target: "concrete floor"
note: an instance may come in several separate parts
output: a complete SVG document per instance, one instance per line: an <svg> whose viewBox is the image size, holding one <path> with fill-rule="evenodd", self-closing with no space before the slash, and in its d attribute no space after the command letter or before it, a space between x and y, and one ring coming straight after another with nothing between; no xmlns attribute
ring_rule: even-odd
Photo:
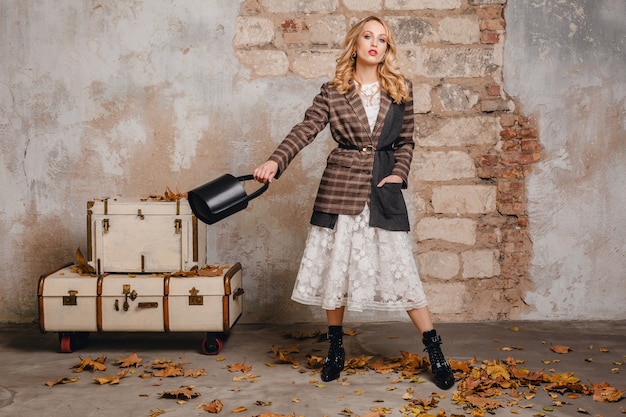
<svg viewBox="0 0 626 417"><path fill-rule="evenodd" d="M89 345L72 353L60 353L57 334L40 334L36 325L0 325L0 417L109 416L113 417L184 416L212 415L198 405L218 399L224 404L220 415L253 416L289 415L310 417L333 416L370 416L373 409L387 410L389 416L410 415L401 408L411 402L402 396L411 388L413 397L429 399L432 392L446 395L428 415L443 417L470 415L450 399L457 387L445 392L433 385L429 372L420 374L417 382L400 378L399 373L381 374L370 370L344 375L341 380L322 384L318 373L305 368L307 354L325 356L327 342L314 338L297 340L284 334L309 333L326 330L323 325L295 325L289 326L236 324L222 351L213 357L200 353L201 334L108 333L91 335ZM522 365L533 371L543 369L548 373L572 372L584 383L607 382L621 390L626 389L626 368L619 363L626 361L626 321L613 322L497 322L462 324L439 324L438 329L444 340L444 351L448 359L484 361L511 357L527 361ZM390 358L406 351L423 355L421 343L410 322L346 324L345 329L355 330L357 335L344 337L348 358L372 354L377 358ZM584 416L583 409L591 416L615 417L625 415L626 399L613 403L594 402L589 395L574 399L558 394L562 406L555 406L548 393L541 387L533 399L519 401L525 408L509 405L495 410L495 416ZM206 376L157 378L144 379L138 376L157 358L185 364L184 369L205 369ZM116 385L98 385L93 378L116 375L121 370L114 364L116 359L133 353L142 358L142 366L130 373ZM70 370L82 358L96 358L106 354L107 371L74 373ZM285 349L299 345L299 352L291 354L301 365L274 365L273 346ZM172 399L160 398L160 393L177 390L183 386L190 386L201 395L181 404ZM240 379L247 374L229 372L228 365L242 363L252 367L248 372L257 376ZM44 382L80 376L77 382L48 387ZM550 344L569 346L573 350L566 354L556 354L549 349ZM513 400L507 394L498 399L507 405ZM245 411L233 413L238 407L245 407ZM620 373L611 373L612 368L620 368Z"/></svg>

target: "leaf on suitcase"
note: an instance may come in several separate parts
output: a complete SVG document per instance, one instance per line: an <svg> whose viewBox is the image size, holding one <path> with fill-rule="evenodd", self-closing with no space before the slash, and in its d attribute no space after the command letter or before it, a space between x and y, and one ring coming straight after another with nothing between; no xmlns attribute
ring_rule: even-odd
<svg viewBox="0 0 626 417"><path fill-rule="evenodd" d="M189 386L185 387L184 386L179 389L175 391L170 391L164 392L160 394L160 398L177 399L190 399L195 398L201 395L200 393L193 391L193 387Z"/></svg>
<svg viewBox="0 0 626 417"><path fill-rule="evenodd" d="M80 362L72 367L74 373L79 373L85 370L98 371L105 371L107 368L105 364L106 356L102 356L94 360L90 357L84 359L80 357Z"/></svg>
<svg viewBox="0 0 626 417"><path fill-rule="evenodd" d="M133 367L139 367L141 363L142 359L138 357L136 353L134 353L125 358L116 358L115 360L115 364L123 368L135 366Z"/></svg>
<svg viewBox="0 0 626 417"><path fill-rule="evenodd" d="M107 385L105 384L114 385L119 384L120 380L126 376L129 372L129 370L123 370L118 374L114 376L100 377L94 377L94 381L99 384L102 385Z"/></svg>
<svg viewBox="0 0 626 417"><path fill-rule="evenodd" d="M163 195L152 194L146 199L141 199L141 201L145 201L149 199L157 201L174 201L178 200L182 198L186 198L187 194L185 193L181 193L178 189L175 193L167 186Z"/></svg>
<svg viewBox="0 0 626 417"><path fill-rule="evenodd" d="M244 373L249 372L252 368L252 366L249 366L242 363L235 363L228 365L229 372L240 372Z"/></svg>
<svg viewBox="0 0 626 417"><path fill-rule="evenodd" d="M91 275L95 274L95 269L91 265L90 266L78 247L75 254L76 261L76 265L72 266L71 271L74 273L83 274L87 274Z"/></svg>
<svg viewBox="0 0 626 417"><path fill-rule="evenodd" d="M217 399L216 399L207 404L202 404L204 411L206 411L210 413L219 413L221 412L223 408L223 404L221 400Z"/></svg>
<svg viewBox="0 0 626 417"><path fill-rule="evenodd" d="M79 378L81 377L76 377L72 378L59 378L54 381L46 381L44 384L50 387L51 387L55 385L71 383L76 382L81 379Z"/></svg>

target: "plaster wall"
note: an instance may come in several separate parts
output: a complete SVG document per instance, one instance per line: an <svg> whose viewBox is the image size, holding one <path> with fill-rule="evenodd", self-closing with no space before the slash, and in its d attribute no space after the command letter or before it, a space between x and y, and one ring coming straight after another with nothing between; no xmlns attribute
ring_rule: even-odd
<svg viewBox="0 0 626 417"><path fill-rule="evenodd" d="M552 1L532 0L528 1L509 1L505 13L507 24L504 73L505 87L509 94L518 97L525 112L536 116L544 149L542 160L535 166L528 182L528 207L533 248L532 266L529 271L534 288L526 294L525 300L531 308L525 317L531 319L622 319L626 317L626 240L623 235L626 227L626 38L624 20L626 5L622 0L600 0Z"/></svg>
<svg viewBox="0 0 626 417"><path fill-rule="evenodd" d="M400 62L415 81L419 144L408 201L413 213L417 258L423 270L430 269L433 276L423 276L439 320L487 319L509 310L500 277L499 230L507 217L496 212L492 190L477 176L472 161L498 142L499 115L515 109L499 86L504 68L507 92L539 121L546 154L528 178L529 221L534 242L531 275L533 287L508 283L526 296L525 317L545 319L574 318L624 318L624 238L619 235L624 228L624 33L618 18L624 7L618 0L598 2L507 2L506 49L501 27L491 28L484 46L476 8L506 3L500 0L385 2L320 1L302 2L173 0L136 1L0 0L0 251L0 322L26 322L36 318L36 284L38 276L73 259L76 248L86 252L86 202L96 197L162 195L166 187L183 192L225 173L244 175L265 160L294 123L298 122L332 67L337 34L345 32L345 14L388 13L408 43ZM208 262L243 263L246 294L245 322L319 321L324 313L288 300L306 236L312 202L331 142L326 131L290 165L288 174L242 212L208 228ZM300 18L325 36L310 41L323 53L296 53L281 43L266 27L286 21L285 5L293 4ZM369 321L406 319L397 315L364 312L347 319ZM303 32L284 32L283 43L309 43ZM495 96L486 96L484 85L495 87Z"/></svg>

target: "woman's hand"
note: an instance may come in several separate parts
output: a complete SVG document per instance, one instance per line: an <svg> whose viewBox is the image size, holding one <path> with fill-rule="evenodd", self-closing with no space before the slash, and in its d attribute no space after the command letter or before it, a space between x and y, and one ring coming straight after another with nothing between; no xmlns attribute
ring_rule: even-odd
<svg viewBox="0 0 626 417"><path fill-rule="evenodd" d="M262 183L272 182L273 179L277 172L278 168L278 164L274 161L269 160L258 167L254 170L253 175L254 179Z"/></svg>
<svg viewBox="0 0 626 417"><path fill-rule="evenodd" d="M381 187L386 183L403 183L403 181L401 177L397 175L389 175L381 180L378 184L377 187Z"/></svg>

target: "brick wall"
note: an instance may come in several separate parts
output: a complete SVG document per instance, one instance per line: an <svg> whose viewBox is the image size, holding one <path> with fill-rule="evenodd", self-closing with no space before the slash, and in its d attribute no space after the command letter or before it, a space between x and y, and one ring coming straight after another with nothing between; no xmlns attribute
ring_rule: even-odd
<svg viewBox="0 0 626 417"><path fill-rule="evenodd" d="M333 77L336 58L347 29L358 19L373 14L383 16L393 29L399 48L399 63L405 75L413 81L416 119L416 149L407 199L416 214L413 229L417 258L434 314L438 319L479 320L514 317L522 311L524 291L529 287L528 272L532 244L527 234L528 222L525 182L531 166L541 158L541 147L533 120L523 116L520 105L503 90L502 61L506 26L503 16L506 0L247 0L240 7L234 42L236 56L253 78L295 76L305 79ZM313 97L302 97L307 103Z"/></svg>

